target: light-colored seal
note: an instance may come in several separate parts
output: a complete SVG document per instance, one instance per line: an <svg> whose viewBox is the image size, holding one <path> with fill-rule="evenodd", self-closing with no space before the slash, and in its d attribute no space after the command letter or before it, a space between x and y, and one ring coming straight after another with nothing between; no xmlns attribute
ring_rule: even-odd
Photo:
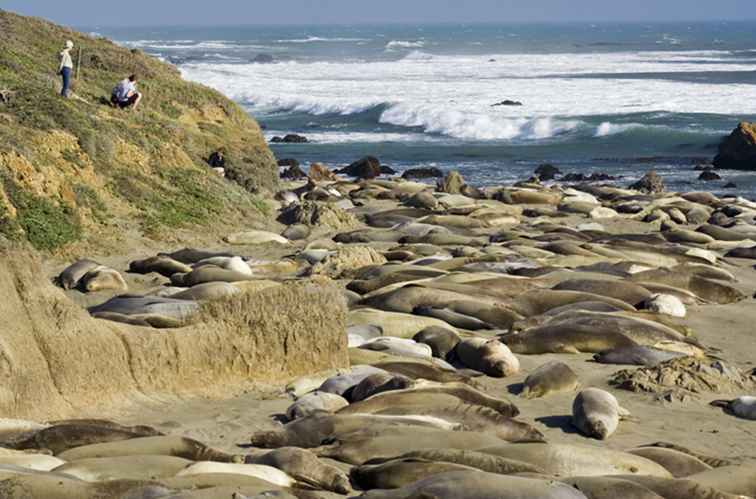
<svg viewBox="0 0 756 499"><path fill-rule="evenodd" d="M544 474L543 470L536 466L520 461L500 457L475 451L452 449L430 449L428 450L413 451L396 457L399 459L416 459L428 461L453 463L469 467L488 472L506 475L520 473L533 473Z"/></svg>
<svg viewBox="0 0 756 499"><path fill-rule="evenodd" d="M178 457L195 461L209 461L228 462L239 461L240 457L210 448L195 440L188 438L176 436L155 436L138 438L113 442L95 444L74 448L58 454L59 458L69 461L77 461L96 458L109 458L146 455Z"/></svg>
<svg viewBox="0 0 756 499"><path fill-rule="evenodd" d="M176 273L187 273L192 270L190 266L184 263L178 261L166 255L158 255L142 260L136 260L131 262L129 268L129 272L141 274L146 274L154 272L169 278Z"/></svg>
<svg viewBox="0 0 756 499"><path fill-rule="evenodd" d="M561 481L572 486L584 494L590 499L664 499L666 498L637 483L621 478L609 476L604 476L600 477L570 477Z"/></svg>
<svg viewBox="0 0 756 499"><path fill-rule="evenodd" d="M122 457L86 459L68 463L55 469L55 472L63 473L88 482L100 482L110 480L158 480L162 478L170 478L193 463L190 460L168 456L126 456Z"/></svg>
<svg viewBox="0 0 756 499"><path fill-rule="evenodd" d="M342 494L348 493L351 489L349 480L345 473L333 466L327 464L320 460L311 452L303 449L292 447L285 447L274 450L259 452L246 456L244 463L271 466L283 471L299 482L323 490L331 491Z"/></svg>
<svg viewBox="0 0 756 499"><path fill-rule="evenodd" d="M594 360L599 363L608 364L637 365L651 367L672 359L686 356L686 354L644 346L631 346L605 351L594 355Z"/></svg>
<svg viewBox="0 0 756 499"><path fill-rule="evenodd" d="M691 478L681 479L674 479L655 477L634 475L632 476L622 476L621 478L632 481L660 495L666 499L750 499L750 494L749 496L730 493L725 489L714 487L699 483Z"/></svg>
<svg viewBox="0 0 756 499"><path fill-rule="evenodd" d="M476 471L456 471L434 475L401 488L393 490L374 490L367 492L360 497L364 499L397 499L416 498L453 499L587 499L584 494L570 486L559 482L486 473L475 470Z"/></svg>
<svg viewBox="0 0 756 499"><path fill-rule="evenodd" d="M628 411L622 408L614 396L606 391L595 388L588 388L578 394L573 403L572 424L582 433L587 436L603 440L609 437L616 431L621 417L629 415Z"/></svg>
<svg viewBox="0 0 756 499"><path fill-rule="evenodd" d="M476 338L462 340L455 348L455 352L460 361L467 367L480 371L491 377L506 377L517 373L520 367L519 360L506 345L495 339Z"/></svg>
<svg viewBox="0 0 756 499"><path fill-rule="evenodd" d="M416 342L426 344L431 348L433 356L439 358L446 359L450 352L452 352L461 340L459 335L450 329L436 326L432 326L422 330L413 337Z"/></svg>
<svg viewBox="0 0 756 499"><path fill-rule="evenodd" d="M657 447L641 447L627 451L630 453L644 457L658 463L667 469L675 478L686 477L698 473L712 469L712 467L703 462L699 459L679 451Z"/></svg>
<svg viewBox="0 0 756 499"><path fill-rule="evenodd" d="M88 292L113 291L124 291L129 288L123 277L118 271L104 266L98 266L91 270L80 279L78 287L83 291Z"/></svg>
<svg viewBox="0 0 756 499"><path fill-rule="evenodd" d="M56 279L56 283L64 289L68 290L78 287L80 279L89 272L100 266L100 263L87 259L82 259L77 261L62 271Z"/></svg>
<svg viewBox="0 0 756 499"><path fill-rule="evenodd" d="M579 385L579 381L577 376L571 368L562 362L556 361L551 361L534 370L525 380L523 384L523 389L519 396L529 399L543 397L554 393L565 391L575 391Z"/></svg>
<svg viewBox="0 0 756 499"><path fill-rule="evenodd" d="M281 487L290 487L296 483L292 477L280 470L271 466L254 464L217 463L217 462L202 461L191 464L177 473L175 477L181 477L202 474L215 474L219 473L237 475L244 475L260 479Z"/></svg>
<svg viewBox="0 0 756 499"><path fill-rule="evenodd" d="M286 409L286 414L288 421L293 421L320 412L333 413L349 405L349 402L343 397L334 393L330 393L321 391L315 391L304 395Z"/></svg>
<svg viewBox="0 0 756 499"><path fill-rule="evenodd" d="M752 463L742 464L743 465L721 467L706 471L687 477L687 479L701 485L713 488L731 494L735 494L750 497L748 498L756 497L756 464Z"/></svg>
<svg viewBox="0 0 756 499"><path fill-rule="evenodd" d="M376 465L365 465L354 467L350 472L350 476L353 482L362 490L381 489L397 489L424 479L430 476L453 471L471 471L475 469L466 466L447 462L437 462L413 458L392 460Z"/></svg>

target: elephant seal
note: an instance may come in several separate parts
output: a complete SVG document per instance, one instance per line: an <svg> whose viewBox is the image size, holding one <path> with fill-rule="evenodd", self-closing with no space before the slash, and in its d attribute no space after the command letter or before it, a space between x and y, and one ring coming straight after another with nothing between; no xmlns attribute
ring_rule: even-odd
<svg viewBox="0 0 756 499"><path fill-rule="evenodd" d="M425 450L413 451L396 457L396 459L415 459L427 461L452 463L492 473L507 475L507 474L528 473L544 474L543 470L536 466L523 462L474 451L454 449L429 449ZM367 463L372 464L382 460L372 460Z"/></svg>
<svg viewBox="0 0 756 499"><path fill-rule="evenodd" d="M70 477L61 476L60 474L48 473L12 477L12 478L0 481L0 497L7 499L51 498L60 499L97 499L106 498L133 499L154 499L172 494L174 491L156 483L132 480L112 480L99 483L90 483Z"/></svg>
<svg viewBox="0 0 756 499"><path fill-rule="evenodd" d="M334 413L350 404L344 397L331 393L319 391L315 391L306 394L299 398L291 405L286 409L286 416L289 422L320 412Z"/></svg>
<svg viewBox="0 0 756 499"><path fill-rule="evenodd" d="M184 248L184 249L176 251L172 253L161 253L157 256L167 256L175 260L185 264L193 264L203 260L215 257L231 257L235 255L225 252L215 252L191 248Z"/></svg>
<svg viewBox="0 0 756 499"><path fill-rule="evenodd" d="M284 472L271 466L255 464L241 464L223 463L203 461L193 463L176 473L175 477L183 477L202 474L222 474L241 475L248 476L260 479L281 487L290 487L295 484L295 480Z"/></svg>
<svg viewBox="0 0 756 499"><path fill-rule="evenodd" d="M225 269L211 265L207 265L196 268L181 278L179 282L175 282L174 284L192 287L201 284L211 282L221 282L232 283L253 280L253 276L245 273ZM171 280L174 280L173 275Z"/></svg>
<svg viewBox="0 0 756 499"><path fill-rule="evenodd" d="M657 447L639 447L641 448L632 449L627 452L649 459L661 465L671 473L673 477L677 478L686 477L698 473L709 470L713 468L700 460L683 452Z"/></svg>
<svg viewBox="0 0 756 499"><path fill-rule="evenodd" d="M158 480L162 478L171 478L193 462L182 458L167 456L124 456L120 457L85 459L68 463L57 468L53 471L61 473L89 482L99 482L111 480Z"/></svg>
<svg viewBox="0 0 756 499"><path fill-rule="evenodd" d="M137 438L113 442L93 444L74 448L58 454L59 458L69 461L76 461L97 458L110 458L145 455L178 457L195 461L207 461L230 462L239 461L240 457L210 448L199 442L189 438L174 436L154 436Z"/></svg>
<svg viewBox="0 0 756 499"><path fill-rule="evenodd" d="M238 256L231 257L214 257L202 260L196 263L193 268L198 269L204 266L212 266L250 276L253 276L253 271L250 265L242 258Z"/></svg>
<svg viewBox="0 0 756 499"><path fill-rule="evenodd" d="M638 346L625 347L602 352L594 355L594 360L599 363L606 364L637 365L649 367L653 367L661 363L672 359L687 356L684 353L658 349L651 347L638 345Z"/></svg>
<svg viewBox="0 0 756 499"><path fill-rule="evenodd" d="M199 310L199 304L193 301L179 300L168 298L144 296L123 295L112 298L101 305L88 308L88 311L93 315L103 312L110 312L129 316L140 315L149 315L164 316L181 321L186 321Z"/></svg>
<svg viewBox="0 0 756 499"><path fill-rule="evenodd" d="M177 273L189 273L193 269L188 265L178 261L166 255L158 255L145 259L132 261L129 266L129 272L140 274L148 274L154 272L168 278Z"/></svg>
<svg viewBox="0 0 756 499"><path fill-rule="evenodd" d="M115 291L124 291L129 288L126 282L118 271L104 266L98 266L86 273L80 280L78 284L78 288L86 292Z"/></svg>
<svg viewBox="0 0 756 499"><path fill-rule="evenodd" d="M170 296L173 299L195 301L203 301L216 300L236 295L241 293L240 289L229 283L223 282L210 282L193 286L190 288Z"/></svg>
<svg viewBox="0 0 756 499"><path fill-rule="evenodd" d="M566 444L519 443L478 449L481 452L511 459L522 461L541 468L546 474L557 476L593 476L637 474L671 478L671 474L664 468L651 460L624 452L616 451L601 447Z"/></svg>
<svg viewBox="0 0 756 499"><path fill-rule="evenodd" d="M56 277L55 282L61 287L66 290L74 289L79 286L79 281L88 273L96 268L100 267L99 263L89 259L81 259L66 268Z"/></svg>
<svg viewBox="0 0 756 499"><path fill-rule="evenodd" d="M356 348L369 341L383 336L383 330L380 326L370 325L354 325L347 328L348 346L350 348Z"/></svg>
<svg viewBox="0 0 756 499"><path fill-rule="evenodd" d="M446 328L435 326L430 326L417 333L413 338L416 342L426 344L431 348L433 356L439 358L448 360L449 353L453 351L457 345L461 340L460 336L455 332Z"/></svg>
<svg viewBox="0 0 756 499"><path fill-rule="evenodd" d="M279 430L258 432L252 435L250 441L253 446L267 449L285 447L314 448L337 439L345 437L357 432L365 433L371 432L377 435L390 432L399 427L420 427L438 429L449 431L456 429L460 426L438 418L421 415L401 416L365 414L344 415L336 414L317 413L310 416L288 423Z"/></svg>
<svg viewBox="0 0 756 499"><path fill-rule="evenodd" d="M571 368L562 362L556 361L551 361L534 370L525 380L523 384L523 389L519 396L529 399L544 397L550 394L565 391L575 391L579 385L579 381L577 376Z"/></svg>
<svg viewBox="0 0 756 499"><path fill-rule="evenodd" d="M347 464L360 465L372 459L386 459L415 450L434 449L451 449L472 450L505 442L488 433L438 430L434 429L411 427L397 427L391 433L376 435L369 430L363 437L359 431L349 435L347 439L313 449L316 455L338 460Z"/></svg>
<svg viewBox="0 0 756 499"><path fill-rule="evenodd" d="M645 447L654 447L670 449L686 454L695 458L714 468L732 466L735 464L733 461L717 457L708 456L678 445L666 442L658 442L642 446Z"/></svg>
<svg viewBox="0 0 756 499"><path fill-rule="evenodd" d="M453 403L447 405L455 405L461 401L471 404L490 408L507 417L516 417L519 413L519 409L506 399L494 397L463 383L450 383L418 382L412 389L383 392L360 402L354 403L340 410L338 414L366 414L383 412L402 405L424 405L433 400L433 397L438 397L439 403L442 399L441 395L447 395L446 402L452 399ZM443 406L440 402L437 406Z"/></svg>
<svg viewBox="0 0 756 499"><path fill-rule="evenodd" d="M519 361L506 345L495 339L476 338L462 340L456 347L454 351L458 359L466 366L484 373L489 376L498 378L505 377L515 374L519 371L520 366Z"/></svg>
<svg viewBox="0 0 756 499"><path fill-rule="evenodd" d="M407 389L412 387L414 383L411 379L403 375L386 372L373 374L363 380L351 390L350 397L351 402L358 402L366 399L372 396L386 391Z"/></svg>
<svg viewBox="0 0 756 499"><path fill-rule="evenodd" d="M561 282L552 288L552 290L585 292L597 295L605 296L619 300L633 306L636 306L652 298L652 293L637 284L628 281L606 280L573 279Z"/></svg>
<svg viewBox="0 0 756 499"><path fill-rule="evenodd" d="M163 434L152 428L145 426L124 426L110 421L90 420L72 420L53 423L52 426L46 427L19 441L5 444L19 450L36 449L34 450L48 449L57 455L73 448L102 443L115 442L136 438L155 436L159 436Z"/></svg>
<svg viewBox="0 0 756 499"><path fill-rule="evenodd" d="M26 469L40 471L50 471L66 463L64 459L43 454L30 454L21 453L13 455L0 455L0 465L5 466L15 466Z"/></svg>
<svg viewBox="0 0 756 499"><path fill-rule="evenodd" d="M516 297L511 304L511 309L523 316L530 317L543 314L554 308L581 302L603 302L625 311L635 311L636 308L626 302L609 297L585 292L548 289L538 289L527 292Z"/></svg>
<svg viewBox="0 0 756 499"><path fill-rule="evenodd" d="M616 431L621 417L629 415L628 411L622 408L614 396L606 391L595 388L587 388L579 393L573 403L572 424L584 435L602 440L607 439Z"/></svg>
<svg viewBox="0 0 756 499"><path fill-rule="evenodd" d="M734 494L726 490L701 484L690 478L680 479L673 479L649 476L642 476L635 475L631 476L621 476L620 478L634 482L660 495L666 499L750 499L750 496Z"/></svg>
<svg viewBox="0 0 756 499"><path fill-rule="evenodd" d="M396 489L416 482L430 476L453 471L471 471L475 469L466 466L447 462L437 462L414 458L402 458L375 465L364 465L351 468L350 475L353 482L362 490L381 489Z"/></svg>
<svg viewBox="0 0 756 499"><path fill-rule="evenodd" d="M686 479L701 485L732 494L739 494L751 498L756 496L756 464L751 463L734 466L726 466L713 469L689 476Z"/></svg>
<svg viewBox="0 0 756 499"><path fill-rule="evenodd" d="M291 447L283 447L278 449L245 456L245 463L271 466L283 471L299 482L313 487L317 489L331 491L341 494L347 494L351 489L348 477L340 470L319 460L312 452L303 449Z"/></svg>
<svg viewBox="0 0 756 499"><path fill-rule="evenodd" d="M496 329L491 325L486 323L474 317L468 316L454 311L447 308L438 308L423 306L414 308L413 313L416 315L431 317L441 320L455 327L471 331L488 330Z"/></svg>
<svg viewBox="0 0 756 499"><path fill-rule="evenodd" d="M358 348L380 352L400 357L427 359L432 358L432 349L426 344L418 343L413 340L393 337L389 336L384 336L364 343Z"/></svg>
<svg viewBox="0 0 756 499"><path fill-rule="evenodd" d="M581 492L589 499L666 499L666 498L632 481L620 478L609 476L602 476L598 477L572 477L561 480L562 482L570 485Z"/></svg>
<svg viewBox="0 0 756 499"><path fill-rule="evenodd" d="M405 499L409 498L460 499L586 499L585 495L568 485L559 482L493 474L474 470L476 471L456 471L434 475L401 488L392 490L372 490L358 497L365 499Z"/></svg>
<svg viewBox="0 0 756 499"><path fill-rule="evenodd" d="M723 408L728 412L740 418L751 420L756 420L756 397L752 396L742 396L733 400L719 400L713 401L710 405Z"/></svg>
<svg viewBox="0 0 756 499"><path fill-rule="evenodd" d="M319 387L319 391L336 394L342 396L350 389L357 385L364 379L372 374L384 372L383 370L372 366L356 365L348 372L334 376L328 379Z"/></svg>
<svg viewBox="0 0 756 499"><path fill-rule="evenodd" d="M420 359L405 359L401 360L383 361L374 364L374 367L388 371L397 374L401 374L415 380L420 379L442 383L449 383L458 382L468 384L472 386L477 386L477 383L469 375L454 371L449 371L433 364L427 362Z"/></svg>

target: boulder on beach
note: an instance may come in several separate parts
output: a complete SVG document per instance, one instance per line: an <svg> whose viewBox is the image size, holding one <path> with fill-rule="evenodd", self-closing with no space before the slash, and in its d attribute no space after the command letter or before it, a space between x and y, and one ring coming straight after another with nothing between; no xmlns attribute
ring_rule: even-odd
<svg viewBox="0 0 756 499"><path fill-rule="evenodd" d="M756 124L745 122L741 122L735 130L726 138L722 142L719 147L719 153L715 158L713 163L716 168L725 169L756 170Z"/></svg>
<svg viewBox="0 0 756 499"><path fill-rule="evenodd" d="M659 193L664 192L665 186L662 178L654 171L649 171L637 182L631 185L630 188L636 190L647 193Z"/></svg>
<svg viewBox="0 0 756 499"><path fill-rule="evenodd" d="M277 136L273 137L270 142L273 143L307 143L310 141L306 137L301 135L295 134L288 134L283 137Z"/></svg>
<svg viewBox="0 0 756 499"><path fill-rule="evenodd" d="M547 164L542 164L535 169L534 173L540 181L544 181L553 180L557 175L561 175L562 172L555 166L551 164L545 163Z"/></svg>
<svg viewBox="0 0 756 499"><path fill-rule="evenodd" d="M703 181L711 181L720 180L723 178L712 170L705 170L699 175L698 180Z"/></svg>
<svg viewBox="0 0 756 499"><path fill-rule="evenodd" d="M367 156L338 171L337 173L361 179L372 179L381 175L381 165L379 160L375 157L371 156Z"/></svg>
<svg viewBox="0 0 756 499"><path fill-rule="evenodd" d="M307 178L307 174L302 170L298 164L294 164L290 166L285 170L281 174L281 179L296 180Z"/></svg>
<svg viewBox="0 0 756 499"><path fill-rule="evenodd" d="M445 175L442 170L436 167L422 167L418 168L414 168L407 170L402 174L402 178L407 179L422 179L437 178L441 178Z"/></svg>

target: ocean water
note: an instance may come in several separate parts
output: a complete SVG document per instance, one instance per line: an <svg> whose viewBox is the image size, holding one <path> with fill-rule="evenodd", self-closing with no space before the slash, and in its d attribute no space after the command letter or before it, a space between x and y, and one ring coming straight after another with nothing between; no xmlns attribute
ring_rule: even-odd
<svg viewBox="0 0 756 499"><path fill-rule="evenodd" d="M539 163L550 162L566 172L603 172L623 177L617 182L623 186L652 168L664 175L672 188L682 190L704 189L756 197L756 173L724 171L722 182L699 183L693 166L714 157L719 141L742 120L756 120L756 23L721 22L692 24L613 24L364 26L89 29L178 65L185 78L209 85L237 101L262 123L268 137L296 132L310 138L310 143L272 146L278 158L295 158L304 163L318 161L336 167L371 153L399 171L419 165L458 169L473 184L507 183L528 177ZM272 64L253 62L260 53L274 57ZM522 106L491 106L506 99L522 102ZM736 190L721 190L729 180L739 185Z"/></svg>

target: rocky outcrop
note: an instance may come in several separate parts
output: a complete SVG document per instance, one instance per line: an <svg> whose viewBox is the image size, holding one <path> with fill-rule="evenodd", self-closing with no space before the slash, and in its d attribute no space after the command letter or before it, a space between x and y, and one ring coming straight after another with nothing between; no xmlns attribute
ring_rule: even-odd
<svg viewBox="0 0 756 499"><path fill-rule="evenodd" d="M0 351L4 387L0 391L0 409L4 417L38 420L64 419L160 395L232 397L256 382L275 382L324 370L348 366L347 343L345 338L346 310L338 289L332 286L303 283L279 286L255 293L248 292L205 305L193 325L156 334L153 329L126 325L93 318L46 279L37 258L27 252L3 251L0 256L0 313L9 327L0 327L3 339Z"/></svg>
<svg viewBox="0 0 756 499"><path fill-rule="evenodd" d="M558 168L551 164L541 164L534 172L540 181L544 181L553 180L556 176L561 174L561 172Z"/></svg>
<svg viewBox="0 0 756 499"><path fill-rule="evenodd" d="M630 188L636 190L647 193L652 193L652 194L664 192L665 186L662 178L654 171L649 171L637 182L631 185Z"/></svg>
<svg viewBox="0 0 756 499"><path fill-rule="evenodd" d="M442 170L436 167L421 167L407 170L402 174L402 178L407 179L422 179L437 178L441 178L445 175Z"/></svg>
<svg viewBox="0 0 756 499"><path fill-rule="evenodd" d="M713 164L716 168L725 169L750 170L756 170L756 124L746 122L742 122L738 126L719 146L719 153L714 160Z"/></svg>
<svg viewBox="0 0 756 499"><path fill-rule="evenodd" d="M295 134L288 134L283 137L275 136L271 139L271 143L307 143L310 141L306 137L301 135Z"/></svg>
<svg viewBox="0 0 756 499"><path fill-rule="evenodd" d="M349 230L359 226L359 221L354 215L332 204L324 203L318 203L310 201L306 201L300 204L293 204L283 209L279 218L280 222L289 225L322 226L335 230Z"/></svg>
<svg viewBox="0 0 756 499"><path fill-rule="evenodd" d="M302 170L298 164L293 164L281 173L281 178L289 180L297 180L307 178L307 174Z"/></svg>
<svg viewBox="0 0 756 499"><path fill-rule="evenodd" d="M698 180L705 181L710 181L721 180L722 178L721 176L714 172L710 170L705 170L699 175Z"/></svg>
<svg viewBox="0 0 756 499"><path fill-rule="evenodd" d="M340 174L361 179L372 179L381 175L381 165L379 160L375 157L371 156L367 156L353 163L337 172Z"/></svg>

